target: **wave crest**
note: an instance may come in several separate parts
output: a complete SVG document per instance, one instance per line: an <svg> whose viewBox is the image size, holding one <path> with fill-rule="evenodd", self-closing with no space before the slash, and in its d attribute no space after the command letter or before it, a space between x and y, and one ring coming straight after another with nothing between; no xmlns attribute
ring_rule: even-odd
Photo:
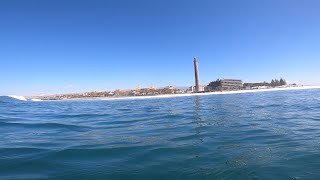
<svg viewBox="0 0 320 180"><path fill-rule="evenodd" d="M18 100L24 101L27 101L27 99L23 96L12 95L9 95L7 96Z"/></svg>
<svg viewBox="0 0 320 180"><path fill-rule="evenodd" d="M0 96L0 102L4 102L19 101L28 101L28 99L23 96L11 95L6 95L4 96Z"/></svg>

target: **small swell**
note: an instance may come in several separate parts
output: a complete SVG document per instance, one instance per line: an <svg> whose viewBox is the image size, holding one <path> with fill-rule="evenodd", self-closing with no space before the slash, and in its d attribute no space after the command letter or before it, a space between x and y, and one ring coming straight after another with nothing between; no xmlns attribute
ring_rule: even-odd
<svg viewBox="0 0 320 180"><path fill-rule="evenodd" d="M71 129L75 130L76 129L88 128L85 126L73 125L69 124L51 123L38 123L34 124L28 123L14 123L4 122L0 122L0 126L12 127L16 127L33 128L51 128L49 129L56 128Z"/></svg>
<svg viewBox="0 0 320 180"><path fill-rule="evenodd" d="M51 158L57 159L55 158L57 158L81 160L88 160L106 158L117 158L121 157L126 158L128 154L133 154L140 151L142 147L138 146L129 146L125 147L117 147L111 148L113 147L105 148L92 148L94 149L86 148L87 149L79 148L75 148L65 149L54 153Z"/></svg>

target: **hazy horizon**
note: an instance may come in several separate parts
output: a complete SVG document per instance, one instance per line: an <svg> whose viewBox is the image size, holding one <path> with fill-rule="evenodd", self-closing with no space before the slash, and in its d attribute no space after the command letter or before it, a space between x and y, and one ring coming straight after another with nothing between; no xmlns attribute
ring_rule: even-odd
<svg viewBox="0 0 320 180"><path fill-rule="evenodd" d="M14 94L19 95L53 94L102 90L129 89L153 85L157 87L170 86L190 86L194 84L193 57L198 56L201 85L205 85L218 78L233 78L240 79L246 82L260 82L283 77L289 82L307 85L320 85L320 73L318 69L320 65L320 26L318 22L320 2L315 0L304 1L296 0L288 0L278 1L274 0L264 1L247 0L239 2L234 0L224 1L184 1L180 0L172 1L165 0L159 1L138 0L138 1L113 0L105 2L97 0L89 1L42 1L38 0L30 1L2 0L0 4L0 69L0 95Z"/></svg>

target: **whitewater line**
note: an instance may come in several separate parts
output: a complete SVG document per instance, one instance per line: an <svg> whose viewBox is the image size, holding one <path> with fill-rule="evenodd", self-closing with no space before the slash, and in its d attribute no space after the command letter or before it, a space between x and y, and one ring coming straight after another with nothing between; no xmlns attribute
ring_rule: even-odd
<svg viewBox="0 0 320 180"><path fill-rule="evenodd" d="M91 98L87 98L71 99L68 100L101 100L105 101L114 100L129 100L148 99L167 98L181 97L196 96L203 96L214 95L229 94L233 94L252 93L264 92L275 91L282 91L297 90L316 89L320 89L320 86L303 86L301 87L295 87L275 88L266 89L246 90L231 91L213 92L198 93L182 94L173 94L165 95L145 96L137 96L129 97L109 98L103 97Z"/></svg>

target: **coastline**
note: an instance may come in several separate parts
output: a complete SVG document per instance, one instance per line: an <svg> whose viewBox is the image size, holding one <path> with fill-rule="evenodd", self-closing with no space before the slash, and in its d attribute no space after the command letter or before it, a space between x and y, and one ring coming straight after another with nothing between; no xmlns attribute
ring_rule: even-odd
<svg viewBox="0 0 320 180"><path fill-rule="evenodd" d="M79 100L83 101L89 100L87 101L96 100L108 101L117 100L131 100L146 99L150 99L169 98L179 97L198 96L218 95L227 94L234 94L249 93L253 93L277 91L282 91L299 90L316 89L320 89L320 86L302 86L300 87L281 87L265 89L243 90L231 91L211 92L198 93L180 94L168 94L164 95L148 96L141 96L121 97L109 98L105 97L85 98L66 99L62 100L42 100L45 101L79 101ZM35 100L34 98L33 101Z"/></svg>

